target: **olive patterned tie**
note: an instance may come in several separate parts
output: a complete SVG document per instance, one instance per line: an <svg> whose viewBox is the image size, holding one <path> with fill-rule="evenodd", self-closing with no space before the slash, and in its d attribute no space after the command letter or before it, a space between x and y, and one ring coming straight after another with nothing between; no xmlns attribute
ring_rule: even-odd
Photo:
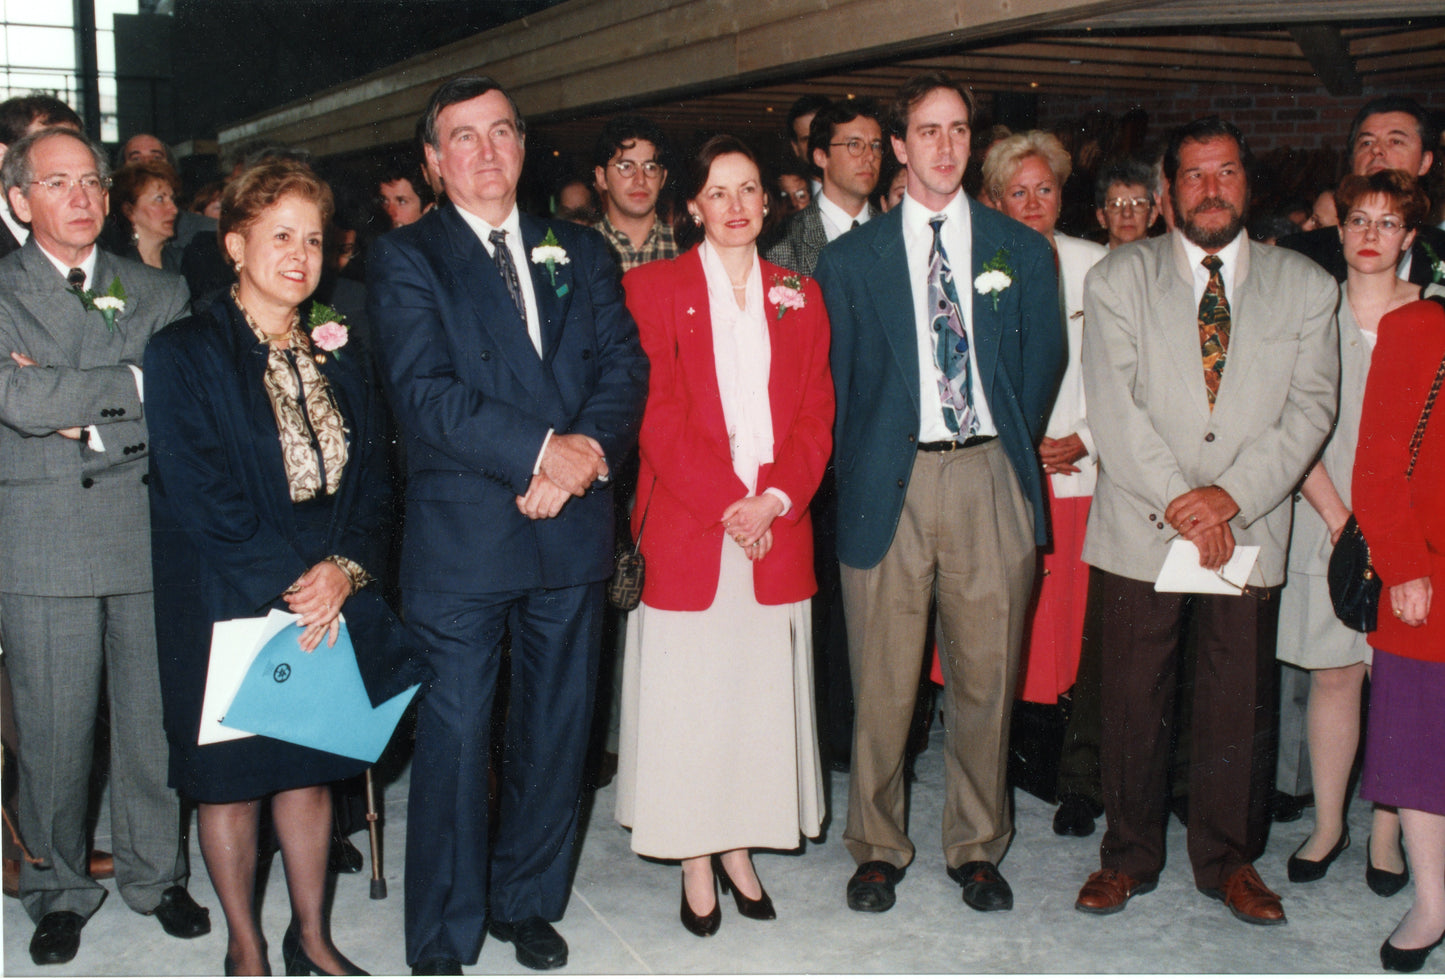
<svg viewBox="0 0 1445 979"><path fill-rule="evenodd" d="M1231 315L1221 276L1222 261L1215 255L1206 255L1201 264L1211 273L1199 305L1198 320L1202 362L1208 403L1212 412L1225 368L1231 329Z"/></svg>

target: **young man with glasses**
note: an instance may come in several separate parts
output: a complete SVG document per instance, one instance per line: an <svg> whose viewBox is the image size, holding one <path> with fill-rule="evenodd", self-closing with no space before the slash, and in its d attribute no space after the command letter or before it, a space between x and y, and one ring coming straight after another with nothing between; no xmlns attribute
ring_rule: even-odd
<svg viewBox="0 0 1445 979"><path fill-rule="evenodd" d="M594 147L595 183L606 213L596 227L603 235L623 272L650 261L675 258L678 252L671 226L666 220L658 220L658 201L667 177L666 160L670 154L666 138L658 127L644 116L628 115L614 118L605 125Z"/></svg>
<svg viewBox="0 0 1445 979"><path fill-rule="evenodd" d="M822 189L805 208L789 219L780 239L767 250L766 259L802 274L811 274L822 247L853 228L861 225L877 214L867 199L875 187L884 155L882 131L877 108L870 99L837 100L821 108L812 119L808 143L811 162L822 172Z"/></svg>

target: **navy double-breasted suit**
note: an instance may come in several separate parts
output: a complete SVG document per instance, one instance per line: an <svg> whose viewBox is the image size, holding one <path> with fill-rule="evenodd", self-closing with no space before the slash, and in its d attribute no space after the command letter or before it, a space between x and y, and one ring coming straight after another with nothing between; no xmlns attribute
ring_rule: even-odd
<svg viewBox="0 0 1445 979"><path fill-rule="evenodd" d="M422 697L410 803L406 915L409 962L438 958L475 962L487 914L505 923L536 917L557 921L564 912L600 632L602 583L611 573L614 553L612 488L600 481L551 519L531 520L518 510L516 497L526 494L547 432L585 434L600 443L613 472L633 449L646 391L648 366L601 235L568 223L519 218L523 241L541 329L540 356L490 254L450 203L378 241L369 263L369 306L380 367L404 441L407 464L406 519L401 575L406 617L429 640L437 679ZM510 701L498 833L488 849L486 779L490 716L503 633L509 623L512 637ZM530 257L550 229L568 258L550 270Z"/></svg>

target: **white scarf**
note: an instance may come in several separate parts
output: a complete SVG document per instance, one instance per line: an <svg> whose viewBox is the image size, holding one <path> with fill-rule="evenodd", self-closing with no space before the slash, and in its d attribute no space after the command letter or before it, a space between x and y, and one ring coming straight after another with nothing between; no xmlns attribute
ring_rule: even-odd
<svg viewBox="0 0 1445 979"><path fill-rule="evenodd" d="M724 418L727 427L734 472L747 487L749 494L755 493L758 468L773 461L774 440L768 386L771 362L771 348L764 302L760 264L755 255L745 288L745 308L738 308L729 274L709 242L704 241L699 249L708 290L716 374Z"/></svg>

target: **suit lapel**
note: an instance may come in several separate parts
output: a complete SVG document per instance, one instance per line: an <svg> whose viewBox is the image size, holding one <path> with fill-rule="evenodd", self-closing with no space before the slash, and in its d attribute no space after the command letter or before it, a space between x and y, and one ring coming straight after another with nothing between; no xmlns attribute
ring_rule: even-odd
<svg viewBox="0 0 1445 979"><path fill-rule="evenodd" d="M1187 392L1188 403L1205 418L1211 414L1204 383L1198 325L1198 305L1194 298L1193 272L1184 248L1182 233L1175 231L1170 233L1169 259L1159 263L1159 303L1152 313L1152 322L1178 371L1181 383L1180 391ZM1228 369L1223 383L1228 383ZM1232 305L1231 316L1237 315Z"/></svg>
<svg viewBox="0 0 1445 979"><path fill-rule="evenodd" d="M87 311L81 335L81 365L110 364L121 361L126 343L127 330L132 320L133 307L136 301L135 295L129 295L124 309L114 316L114 331L107 329L104 318L99 312ZM98 294L106 292L120 275L119 267L112 257L97 245L97 258L89 291Z"/></svg>
<svg viewBox="0 0 1445 979"><path fill-rule="evenodd" d="M572 284L571 263L555 266L555 283L545 264L531 261L532 250L541 244L548 230L545 224L527 215L521 215L521 225L527 269L530 275L537 303L542 343L543 362L550 363L560 345L568 308L572 297Z"/></svg>
<svg viewBox="0 0 1445 979"><path fill-rule="evenodd" d="M696 407L702 428L711 434L713 443L721 445L730 456L729 440L718 384L709 296L699 248L693 248L678 260L684 274L680 288L675 293L673 314L676 325L679 367L685 366L685 375L693 394L692 402Z"/></svg>
<svg viewBox="0 0 1445 979"><path fill-rule="evenodd" d="M902 232L902 208L897 208L879 218L880 230L872 242L876 259L865 274L878 323L882 324L896 363L906 381L913 407L917 412L920 381L918 343L913 296Z"/></svg>
<svg viewBox="0 0 1445 979"><path fill-rule="evenodd" d="M443 225L450 241L445 251L456 281L465 295L465 302L480 330L496 348L522 385L532 391L540 391L546 381L542 364L527 332L526 325L518 316L495 262L470 226L454 209L454 205L447 205L442 211ZM526 270L518 269L519 276Z"/></svg>
<svg viewBox="0 0 1445 979"><path fill-rule="evenodd" d="M16 290L16 298L31 314L39 331L60 352L64 366L79 366L86 319L97 315L83 310L79 299L69 291L64 279L39 248L33 237L21 249L21 263L25 273L24 285ZM42 363L47 362L42 350L20 351Z"/></svg>
<svg viewBox="0 0 1445 979"><path fill-rule="evenodd" d="M992 384L998 360L1002 336L1000 313L995 311L993 299L979 294L973 287L974 280L982 273L984 264L993 258L1001 246L1000 241L989 232L987 218L981 219L982 206L964 195L970 214L970 274L965 278L961 278L955 263L955 288L971 296L972 320L972 340L980 373L980 385L986 397L992 397ZM1015 283L1021 288L1025 284Z"/></svg>

